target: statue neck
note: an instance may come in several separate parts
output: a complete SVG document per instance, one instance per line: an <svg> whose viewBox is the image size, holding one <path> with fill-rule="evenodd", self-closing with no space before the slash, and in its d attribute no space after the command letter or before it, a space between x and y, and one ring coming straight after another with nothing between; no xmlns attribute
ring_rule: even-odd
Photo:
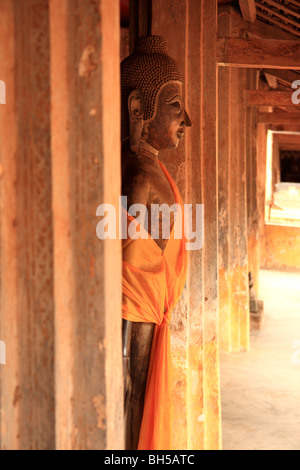
<svg viewBox="0 0 300 470"><path fill-rule="evenodd" d="M145 158L153 163L157 165L158 163L158 159L159 151L146 142L141 140L139 149L138 154L139 157L144 158Z"/></svg>

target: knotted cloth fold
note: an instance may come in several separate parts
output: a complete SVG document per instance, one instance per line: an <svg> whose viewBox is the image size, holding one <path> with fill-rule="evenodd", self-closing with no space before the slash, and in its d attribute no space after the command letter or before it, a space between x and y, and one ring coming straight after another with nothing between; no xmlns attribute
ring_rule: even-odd
<svg viewBox="0 0 300 470"><path fill-rule="evenodd" d="M169 450L171 446L171 369L169 324L172 310L178 301L184 287L187 269L187 253L185 247L183 205L177 186L163 165L159 162L173 190L176 203L181 205L182 219L177 217L164 252L148 234L146 238L129 239L123 240L122 311L122 319L134 322L146 322L155 323L148 373L143 414L138 446L138 450ZM174 237L174 229L176 222L182 224L181 239ZM127 213L127 224L138 222ZM145 230L140 225L140 231Z"/></svg>

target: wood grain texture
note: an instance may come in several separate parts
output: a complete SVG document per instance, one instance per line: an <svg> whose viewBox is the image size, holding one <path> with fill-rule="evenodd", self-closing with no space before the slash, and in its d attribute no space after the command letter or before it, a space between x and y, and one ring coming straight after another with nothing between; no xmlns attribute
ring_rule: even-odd
<svg viewBox="0 0 300 470"><path fill-rule="evenodd" d="M242 14L243 18L247 21L251 22L252 24L256 19L256 7L255 0L239 0L239 4Z"/></svg>
<svg viewBox="0 0 300 470"><path fill-rule="evenodd" d="M268 39L251 39L223 37L218 39L217 44L217 57L218 65L222 66L226 66L250 68L263 68L300 70L300 41Z"/></svg>

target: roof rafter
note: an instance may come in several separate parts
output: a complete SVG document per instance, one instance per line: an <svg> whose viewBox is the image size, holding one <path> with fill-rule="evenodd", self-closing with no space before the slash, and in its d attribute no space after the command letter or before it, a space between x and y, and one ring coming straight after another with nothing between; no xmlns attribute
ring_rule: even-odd
<svg viewBox="0 0 300 470"><path fill-rule="evenodd" d="M274 18L269 15L258 10L257 12L257 16L272 23L280 28L285 30L292 34L297 36L300 37L300 31L299 31L291 26L285 24L279 20L274 19Z"/></svg>
<svg viewBox="0 0 300 470"><path fill-rule="evenodd" d="M255 0L239 0L239 4L242 14L243 18L247 21L250 21L252 24L256 19L256 9Z"/></svg>
<svg viewBox="0 0 300 470"><path fill-rule="evenodd" d="M281 82L287 86L291 86L291 84L295 81L300 79L300 73L296 72L297 71L278 69L263 69L264 72L275 77Z"/></svg>
<svg viewBox="0 0 300 470"><path fill-rule="evenodd" d="M257 0L255 3L257 8L264 10L272 15L273 15L284 21L289 23L297 28L299 28L299 23L295 20L294 20L283 14L278 11L274 10L265 4L259 3ZM273 3L276 5L274 1ZM278 5L277 3L277 7L278 9Z"/></svg>
<svg viewBox="0 0 300 470"><path fill-rule="evenodd" d="M280 10L286 12L284 13L289 14L297 18L300 18L300 12L298 12L287 5L282 3L279 3L278 0L264 0L267 4L275 7ZM300 4L298 6L300 9ZM288 22L288 19L287 20Z"/></svg>

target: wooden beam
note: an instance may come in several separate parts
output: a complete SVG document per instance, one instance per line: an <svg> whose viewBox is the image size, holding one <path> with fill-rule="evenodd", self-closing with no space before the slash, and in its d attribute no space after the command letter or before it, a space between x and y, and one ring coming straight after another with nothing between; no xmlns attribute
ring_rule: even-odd
<svg viewBox="0 0 300 470"><path fill-rule="evenodd" d="M278 124L274 125L270 125L270 130L275 131L281 131L296 132L300 132L300 122L299 125L290 125L292 124L284 125L280 125Z"/></svg>
<svg viewBox="0 0 300 470"><path fill-rule="evenodd" d="M247 21L251 22L252 24L256 19L256 8L255 1L253 0L239 0L239 4L242 14L243 18Z"/></svg>
<svg viewBox="0 0 300 470"><path fill-rule="evenodd" d="M300 149L299 144L294 143L288 144L290 143L279 143L279 150L282 151L300 151Z"/></svg>
<svg viewBox="0 0 300 470"><path fill-rule="evenodd" d="M282 112L275 113L271 112L273 113L259 113L258 118L258 122L260 123L271 124L290 125L294 125L299 124L300 126L300 114L298 113L286 113Z"/></svg>
<svg viewBox="0 0 300 470"><path fill-rule="evenodd" d="M286 113L294 113L299 114L300 112L300 107L292 107L276 106L278 107L274 107L274 112L278 111L278 112L282 111ZM261 109L259 110L263 112L263 110Z"/></svg>
<svg viewBox="0 0 300 470"><path fill-rule="evenodd" d="M247 23L247 28L246 26L245 32L249 38L255 38L285 40L294 40L295 36L289 32L285 31L276 25L270 25L261 21L257 19L254 23ZM280 23L281 25L284 23Z"/></svg>
<svg viewBox="0 0 300 470"><path fill-rule="evenodd" d="M287 134L281 133L274 133L273 136L274 140L280 144L289 144L287 145L294 144L299 145L300 148L300 133L296 134L291 134L285 133Z"/></svg>
<svg viewBox="0 0 300 470"><path fill-rule="evenodd" d="M300 105L297 106L293 104L292 100L292 96L293 90L285 92L286 91L265 91L249 90L245 90L244 94L246 103L249 106L273 106L277 107L279 106L290 107L294 108L299 109Z"/></svg>
<svg viewBox="0 0 300 470"><path fill-rule="evenodd" d="M263 68L300 70L300 41L268 39L255 39L233 38L222 37L217 40L217 61L219 66L227 66L249 68Z"/></svg>
<svg viewBox="0 0 300 470"><path fill-rule="evenodd" d="M263 69L264 73L266 73L275 77L281 82L286 85L289 86L295 81L300 79L300 74L296 72L291 70L275 69Z"/></svg>

